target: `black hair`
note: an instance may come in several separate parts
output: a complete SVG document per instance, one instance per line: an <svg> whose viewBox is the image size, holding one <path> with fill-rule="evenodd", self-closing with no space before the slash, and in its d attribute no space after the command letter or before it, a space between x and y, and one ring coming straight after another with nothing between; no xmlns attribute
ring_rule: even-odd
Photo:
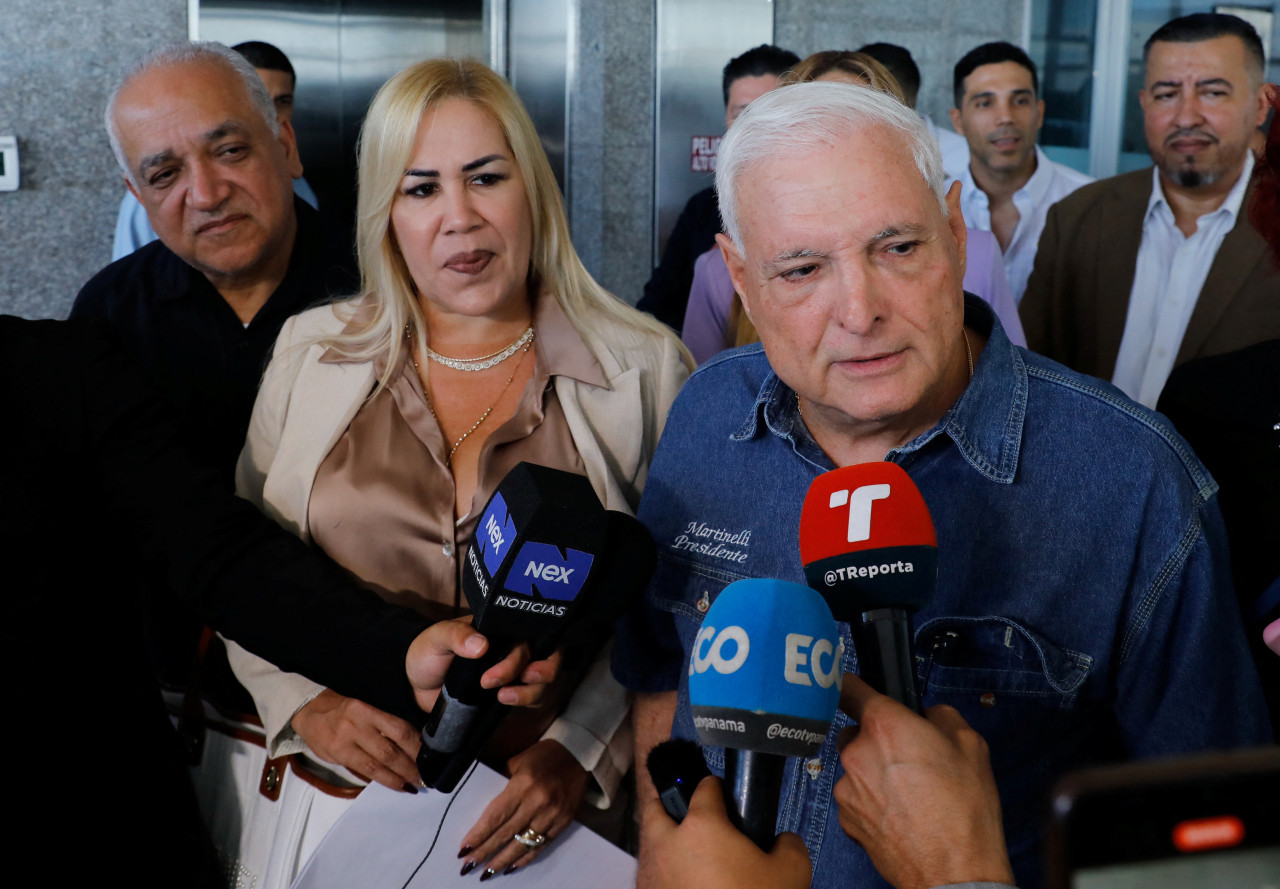
<svg viewBox="0 0 1280 889"><path fill-rule="evenodd" d="M864 45L857 52L867 54L882 64L897 81L903 92L906 104L913 109L916 105L921 81L920 71L909 50L894 44L883 42Z"/></svg>
<svg viewBox="0 0 1280 889"><path fill-rule="evenodd" d="M727 108L729 101L729 92L731 84L740 78L771 74L779 77L799 62L800 58L794 53L770 44L762 44L733 59L723 68L722 87L724 102Z"/></svg>
<svg viewBox="0 0 1280 889"><path fill-rule="evenodd" d="M279 71L289 75L292 83L296 86L296 77L292 64L286 55L278 48L272 44L260 41L245 41L230 48L245 58L256 69Z"/></svg>
<svg viewBox="0 0 1280 889"><path fill-rule="evenodd" d="M997 41L980 45L963 56L955 65L953 85L955 107L961 109L965 92L964 81L976 68L986 65L1013 62L1027 69L1031 75L1033 92L1039 97L1038 73L1035 64L1023 49L1005 41Z"/></svg>
<svg viewBox="0 0 1280 889"><path fill-rule="evenodd" d="M1263 45L1254 27L1242 19L1232 15L1217 13L1197 13L1176 18L1164 24L1153 33L1144 44L1143 53L1144 65L1148 59L1152 45L1157 42L1188 43L1205 41L1225 36L1235 36L1241 40L1248 54L1257 65L1260 77L1265 68L1266 63Z"/></svg>

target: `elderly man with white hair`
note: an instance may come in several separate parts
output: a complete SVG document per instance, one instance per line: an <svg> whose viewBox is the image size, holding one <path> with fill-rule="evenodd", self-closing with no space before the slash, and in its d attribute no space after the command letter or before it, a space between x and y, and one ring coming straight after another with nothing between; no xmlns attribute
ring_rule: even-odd
<svg viewBox="0 0 1280 889"><path fill-rule="evenodd" d="M1241 635L1213 481L1165 421L1109 386L1012 345L990 308L962 291L966 237L957 188L946 193L938 150L920 119L887 96L840 84L812 83L770 93L752 104L722 143L716 178L726 230L719 245L762 343L717 356L691 377L674 405L652 466L639 513L659 545L659 565L645 602L622 623L615 650L614 674L636 693L637 762L667 735L696 738L688 696L688 656L703 616L724 585L747 576L805 582L796 539L802 501L816 475L851 464L887 460L902 465L922 491L937 529L939 568L934 597L915 615L915 678L924 705L950 704L989 742L1015 877L1023 889L1039 885L1042 813L1053 778L1081 763L1261 743L1270 739L1265 705ZM800 835L812 859L815 887L884 886L861 847L844 834L834 788L841 774L836 737L850 720L839 713L817 757L787 764L777 827ZM844 670L859 667L846 627ZM714 772L724 767L720 748L703 749ZM688 547L692 534L736 543Z"/></svg>

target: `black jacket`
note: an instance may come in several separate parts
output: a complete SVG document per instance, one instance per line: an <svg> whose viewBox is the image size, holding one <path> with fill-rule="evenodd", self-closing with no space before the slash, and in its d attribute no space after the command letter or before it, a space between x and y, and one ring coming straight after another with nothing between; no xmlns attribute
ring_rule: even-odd
<svg viewBox="0 0 1280 889"><path fill-rule="evenodd" d="M212 475L177 447L163 410L102 330L67 322L31 322L0 315L0 400L5 432L0 438L0 536L6 608L1 643L8 706L1 747L8 786L23 815L11 830L11 843L53 883L118 871L141 885L203 885L209 859L191 789L144 653L139 626L138 576L157 571L215 627L281 666L408 719L421 718L404 675L404 652L427 622L351 585L336 568L215 482Z"/></svg>

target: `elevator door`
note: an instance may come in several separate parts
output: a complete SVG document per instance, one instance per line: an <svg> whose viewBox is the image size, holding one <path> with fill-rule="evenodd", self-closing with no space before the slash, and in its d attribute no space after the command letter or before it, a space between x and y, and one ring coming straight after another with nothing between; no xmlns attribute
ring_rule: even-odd
<svg viewBox="0 0 1280 889"><path fill-rule="evenodd" d="M231 45L248 40L262 40L278 46L290 59L296 74L294 123L306 177L319 198L321 210L329 223L351 234L355 203L355 146L365 111L376 90L392 75L415 61L436 56L475 57L491 63L482 0L293 0L289 2L251 2L247 0L201 0L192 36Z"/></svg>

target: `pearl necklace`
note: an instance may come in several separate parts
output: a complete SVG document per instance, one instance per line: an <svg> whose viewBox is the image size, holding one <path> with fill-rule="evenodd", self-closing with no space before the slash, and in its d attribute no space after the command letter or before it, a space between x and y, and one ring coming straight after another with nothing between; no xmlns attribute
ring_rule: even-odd
<svg viewBox="0 0 1280 889"><path fill-rule="evenodd" d="M428 344L424 343L423 348L428 358L449 368L465 372L480 372L501 363L530 343L534 336L534 328L531 324L514 342L504 348L485 356L461 359L448 357L434 351Z"/></svg>
<svg viewBox="0 0 1280 889"><path fill-rule="evenodd" d="M451 466L453 456L464 441L481 426L495 408L513 381L522 364L524 354L529 350L533 336L533 328L531 327L522 335L523 349L519 340L503 358L509 357L517 348L521 353L521 359L516 365L494 401L481 415L478 420L455 441L451 447L446 459L446 465ZM439 418L434 409L427 382L422 376L421 370L416 356L410 331L406 326L406 336L409 340L409 355L420 381L429 410L439 425ZM499 362L495 361L487 366L492 366ZM465 368L478 370L484 368Z"/></svg>

